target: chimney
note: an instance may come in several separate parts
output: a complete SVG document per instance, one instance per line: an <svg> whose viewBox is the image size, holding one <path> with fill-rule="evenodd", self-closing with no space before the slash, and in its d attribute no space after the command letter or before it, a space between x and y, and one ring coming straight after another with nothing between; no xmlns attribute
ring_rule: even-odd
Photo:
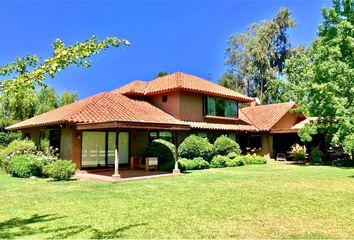
<svg viewBox="0 0 354 240"><path fill-rule="evenodd" d="M253 101L251 102L250 103L250 107L254 107L260 105L260 101L258 97L255 97Z"/></svg>

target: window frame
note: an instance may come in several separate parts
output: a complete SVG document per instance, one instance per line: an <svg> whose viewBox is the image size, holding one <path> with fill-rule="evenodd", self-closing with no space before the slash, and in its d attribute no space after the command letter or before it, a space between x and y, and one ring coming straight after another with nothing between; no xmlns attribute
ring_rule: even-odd
<svg viewBox="0 0 354 240"><path fill-rule="evenodd" d="M238 102L231 100L223 98L208 96L203 96L203 115L206 116L216 117L229 118L239 118L239 109ZM226 108L228 104L230 104L231 102L234 107L235 115L233 116L227 116L226 113ZM209 99L214 99L215 109L215 114L211 114L209 111L209 103L211 100ZM220 105L223 105L223 110L222 108L223 113L221 116L220 111L221 113Z"/></svg>

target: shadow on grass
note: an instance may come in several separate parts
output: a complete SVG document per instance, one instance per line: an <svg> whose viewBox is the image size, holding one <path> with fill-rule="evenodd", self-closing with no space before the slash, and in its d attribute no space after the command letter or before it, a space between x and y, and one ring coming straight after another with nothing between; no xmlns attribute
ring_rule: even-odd
<svg viewBox="0 0 354 240"><path fill-rule="evenodd" d="M95 239L121 238L124 237L124 232L132 228L140 226L147 225L147 223L132 224L111 230L107 231L104 231L97 229L90 225L75 225L64 227L53 227L54 224L52 222L57 220L66 218L66 216L58 216L54 214L40 215L35 214L28 218L14 218L1 222L0 223L0 239L6 239L23 238L28 237L33 238L34 235L37 239L39 234L44 236L45 238L54 239L59 239L70 238L70 237L85 231L89 233L90 238ZM45 223L46 221L47 224L35 227L35 224Z"/></svg>

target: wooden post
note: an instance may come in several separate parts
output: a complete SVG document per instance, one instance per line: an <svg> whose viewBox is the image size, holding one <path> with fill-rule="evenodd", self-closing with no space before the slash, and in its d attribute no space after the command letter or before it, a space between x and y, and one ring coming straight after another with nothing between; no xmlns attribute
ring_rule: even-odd
<svg viewBox="0 0 354 240"><path fill-rule="evenodd" d="M118 140L119 134L117 131L116 135L115 150L115 158L114 171L114 175L113 173L112 177L118 180L122 178L121 177L119 173L119 163L118 146Z"/></svg>
<svg viewBox="0 0 354 240"><path fill-rule="evenodd" d="M174 137L175 153L175 165L173 170L173 174L176 175L182 174L181 173L178 167L178 137L177 132L174 132Z"/></svg>

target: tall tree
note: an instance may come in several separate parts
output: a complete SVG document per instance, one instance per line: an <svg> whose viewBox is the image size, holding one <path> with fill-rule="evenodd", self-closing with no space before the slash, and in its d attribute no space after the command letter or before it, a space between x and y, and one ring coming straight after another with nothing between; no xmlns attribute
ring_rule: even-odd
<svg viewBox="0 0 354 240"><path fill-rule="evenodd" d="M41 88L36 94L37 101L36 110L35 114L38 115L49 111L54 109L58 107L59 98L54 88L50 87L43 87L45 88Z"/></svg>
<svg viewBox="0 0 354 240"><path fill-rule="evenodd" d="M286 60L290 53L290 46L286 32L290 28L295 27L295 22L291 17L288 9L282 7L272 20L263 21L260 25L255 23L250 26L247 31L241 34L234 34L229 38L225 63L228 68L228 74L235 81L243 81L243 92L250 96L259 97L262 102L274 102L278 101L279 95L274 87L270 83L273 81L281 79ZM229 85L229 81L221 81L221 84ZM240 85L235 83L233 86Z"/></svg>
<svg viewBox="0 0 354 240"><path fill-rule="evenodd" d="M60 98L60 102L59 105L62 106L72 103L78 100L78 96L76 92L71 92L64 90Z"/></svg>
<svg viewBox="0 0 354 240"><path fill-rule="evenodd" d="M324 19L320 25L317 38L308 49L298 52L293 57L286 61L286 73L290 85L289 87L295 98L311 115L320 117L317 122L308 126L299 133L303 140L311 140L311 136L319 132L325 133L328 141L337 144L343 144L345 149L353 154L354 148L354 37L354 2L351 0L333 0L333 6L329 9L323 8L322 13Z"/></svg>

